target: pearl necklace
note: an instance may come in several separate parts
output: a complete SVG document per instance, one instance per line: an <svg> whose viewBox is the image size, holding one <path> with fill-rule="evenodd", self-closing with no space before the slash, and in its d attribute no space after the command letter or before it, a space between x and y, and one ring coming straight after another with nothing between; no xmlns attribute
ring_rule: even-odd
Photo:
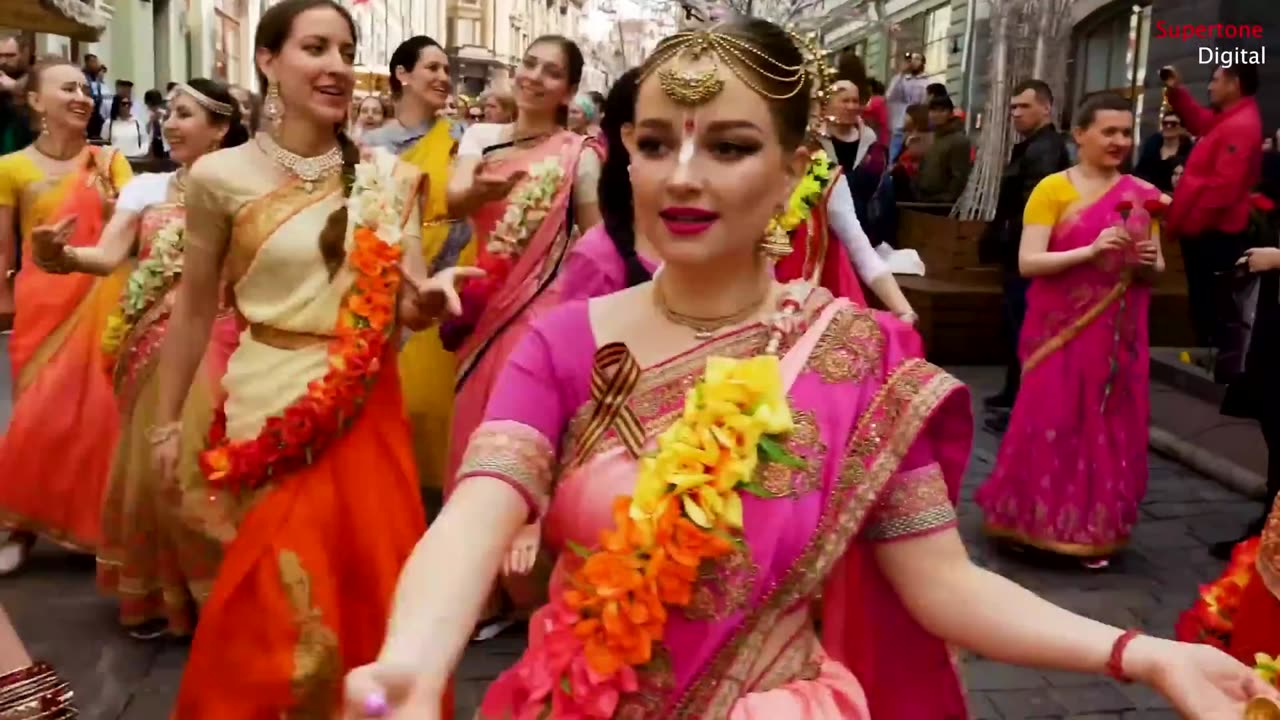
<svg viewBox="0 0 1280 720"><path fill-rule="evenodd" d="M303 182L305 191L309 193L314 190L318 182L340 171L343 164L343 156L341 148L337 146L318 156L305 157L281 147L269 133L259 133L256 138L261 149L280 167Z"/></svg>

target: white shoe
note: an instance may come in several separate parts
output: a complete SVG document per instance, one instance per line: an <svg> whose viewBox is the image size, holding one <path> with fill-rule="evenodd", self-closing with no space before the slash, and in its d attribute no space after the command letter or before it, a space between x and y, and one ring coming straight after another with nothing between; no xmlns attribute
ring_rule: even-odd
<svg viewBox="0 0 1280 720"><path fill-rule="evenodd" d="M473 637L473 642L484 642L493 639L515 624L514 621L503 618L488 623L479 629Z"/></svg>
<svg viewBox="0 0 1280 720"><path fill-rule="evenodd" d="M0 546L0 576L10 575L21 569L25 563L30 549L30 544L23 540L9 539Z"/></svg>

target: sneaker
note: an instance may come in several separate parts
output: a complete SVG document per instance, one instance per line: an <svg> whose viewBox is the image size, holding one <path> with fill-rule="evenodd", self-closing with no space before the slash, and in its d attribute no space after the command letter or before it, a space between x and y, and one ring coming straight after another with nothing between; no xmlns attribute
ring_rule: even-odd
<svg viewBox="0 0 1280 720"><path fill-rule="evenodd" d="M484 642L493 639L514 625L516 621L506 618L500 618L491 620L482 625L472 638L472 642Z"/></svg>

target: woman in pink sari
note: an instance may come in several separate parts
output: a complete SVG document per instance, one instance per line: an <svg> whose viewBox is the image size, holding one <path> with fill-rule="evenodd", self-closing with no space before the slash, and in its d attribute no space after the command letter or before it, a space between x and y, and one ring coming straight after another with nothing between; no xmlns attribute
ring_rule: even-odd
<svg viewBox="0 0 1280 720"><path fill-rule="evenodd" d="M1230 717L1254 694L1279 695L1244 666L1211 648L1143 637L1076 616L971 563L960 540L953 505L972 433L968 394L955 379L903 350L915 333L905 324L801 283L778 284L760 243L765 228L803 172L808 74L785 75L805 60L789 35L762 19L740 19L668 38L651 54L640 84L634 130L627 132L638 229L650 238L665 264L655 280L605 297L566 304L539 318L509 361L482 425L472 437L455 494L405 567L380 659L348 675L346 719L436 720L438 700L513 536L530 519L546 515L546 541L570 551L560 554L551 602L532 620L529 650L489 688L480 715L486 718L693 718L847 720L935 720L967 716L946 640L1003 661L1145 679L1193 718ZM825 613L822 638L813 628L818 597ZM710 428L699 424L714 415L727 420Z"/></svg>
<svg viewBox="0 0 1280 720"><path fill-rule="evenodd" d="M1165 199L1156 187L1119 171L1131 151L1133 119L1128 100L1106 94L1086 102L1080 110L1074 134L1080 149L1080 164L1044 179L1034 190L1025 208L1019 265L1024 276L1033 278L1028 293L1028 313L1019 343L1024 380L993 472L975 496L986 515L986 530L991 536L1081 560L1090 568L1101 568L1128 541L1147 482L1149 281L1153 273L1164 270L1155 216L1162 214Z"/></svg>
<svg viewBox="0 0 1280 720"><path fill-rule="evenodd" d="M463 286L463 315L444 322L439 330L444 347L456 354L457 380L445 489L447 499L468 438L480 423L499 371L539 310L555 303L551 287L570 249L575 227L586 229L600 222L596 193L601 159L582 137L563 128L563 114L575 94L585 61L575 43L561 36L544 36L532 42L514 79L518 118L509 125L478 124L470 126L459 143L457 166L451 176L448 197L451 216L468 216L477 237L477 264L487 275ZM512 582L506 584L517 608L535 604L545 591L545 584Z"/></svg>

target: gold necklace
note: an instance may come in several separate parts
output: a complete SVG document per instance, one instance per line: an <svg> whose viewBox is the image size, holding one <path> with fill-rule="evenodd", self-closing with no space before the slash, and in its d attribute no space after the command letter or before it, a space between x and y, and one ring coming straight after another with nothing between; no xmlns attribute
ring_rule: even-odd
<svg viewBox="0 0 1280 720"><path fill-rule="evenodd" d="M304 183L304 190L308 193L312 192L320 181L338 173L342 168L344 160L342 150L339 146L334 146L321 155L310 157L303 156L288 150L279 145L269 133L259 133L256 137L261 149L280 167Z"/></svg>
<svg viewBox="0 0 1280 720"><path fill-rule="evenodd" d="M656 306L666 319L677 325L694 330L695 339L704 340L712 338L716 332L725 328L742 323L756 314L769 296L769 288L741 308L725 315L709 317L699 317L679 312L670 307L667 300L660 281L655 280L653 284L653 295Z"/></svg>

